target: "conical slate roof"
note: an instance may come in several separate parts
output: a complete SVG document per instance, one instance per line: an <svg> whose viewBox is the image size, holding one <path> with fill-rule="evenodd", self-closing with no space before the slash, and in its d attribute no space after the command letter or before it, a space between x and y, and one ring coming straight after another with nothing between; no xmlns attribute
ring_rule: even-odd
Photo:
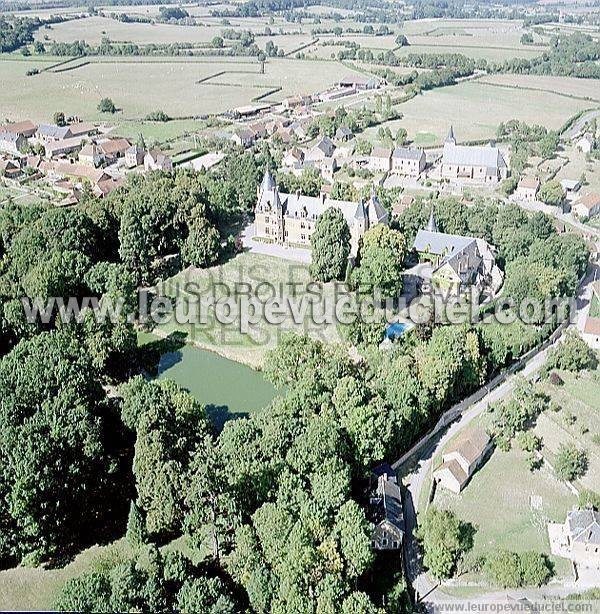
<svg viewBox="0 0 600 614"><path fill-rule="evenodd" d="M433 204L432 206L428 223L426 227L426 230L430 232L437 232L437 226L435 218L434 209Z"/></svg>
<svg viewBox="0 0 600 614"><path fill-rule="evenodd" d="M453 126L451 125L447 136L445 140L446 143L449 143L456 144L456 141L455 136L453 130Z"/></svg>
<svg viewBox="0 0 600 614"><path fill-rule="evenodd" d="M261 192L271 191L275 189L276 186L275 181L268 168L266 166L264 176L260 188Z"/></svg>

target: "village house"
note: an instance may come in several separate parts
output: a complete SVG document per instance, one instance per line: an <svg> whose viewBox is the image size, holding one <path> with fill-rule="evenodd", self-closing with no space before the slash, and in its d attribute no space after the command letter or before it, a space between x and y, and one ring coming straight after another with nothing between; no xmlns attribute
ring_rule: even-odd
<svg viewBox="0 0 600 614"><path fill-rule="evenodd" d="M441 171L442 178L464 180L473 180L486 183L493 183L507 178L509 173L508 166L499 148L491 144L487 146L465 146L457 145L452 126L451 126L443 148Z"/></svg>
<svg viewBox="0 0 600 614"><path fill-rule="evenodd" d="M548 523L548 530L552 553L569 559L578 567L595 570L600 570L600 512L591 509L569 510L564 524Z"/></svg>
<svg viewBox="0 0 600 614"><path fill-rule="evenodd" d="M30 120L23 120L25 121L10 123L0 127L0 132L9 132L18 135L20 135L27 139L31 137L35 134L37 129L37 125Z"/></svg>
<svg viewBox="0 0 600 614"><path fill-rule="evenodd" d="M154 149L147 152L144 157L144 167L145 171L162 170L172 170L173 166L171 158L157 149Z"/></svg>
<svg viewBox="0 0 600 614"><path fill-rule="evenodd" d="M308 138L308 123L305 119L304 121L296 121L292 123L289 127L290 133L298 138L298 139L303 140Z"/></svg>
<svg viewBox="0 0 600 614"><path fill-rule="evenodd" d="M540 180L536 177L521 177L515 191L515 197L520 200L526 202L535 202L540 186Z"/></svg>
<svg viewBox="0 0 600 614"><path fill-rule="evenodd" d="M392 216L399 216L403 212L415 202L415 197L407 194L402 194L398 201L393 204L392 211Z"/></svg>
<svg viewBox="0 0 600 614"><path fill-rule="evenodd" d="M12 132L4 131L0 133L0 151L15 155L19 155L27 145L27 140L23 135Z"/></svg>
<svg viewBox="0 0 600 614"><path fill-rule="evenodd" d="M369 77L357 75L348 75L340 80L337 85L341 88L352 88L358 91L377 89L381 87L383 83L382 79L378 77Z"/></svg>
<svg viewBox="0 0 600 614"><path fill-rule="evenodd" d="M95 144L91 143L84 146L80 151L78 155L78 159L80 163L89 165L87 166L97 167L100 165L103 159L103 154L100 148Z"/></svg>
<svg viewBox="0 0 600 614"><path fill-rule="evenodd" d="M328 158L322 161L321 165L320 165L322 177L332 183L335 172L339 169L336 159L332 157L333 158Z"/></svg>
<svg viewBox="0 0 600 614"><path fill-rule="evenodd" d="M273 134L272 138L279 141L285 145L289 145L293 138L293 133L291 127L281 127Z"/></svg>
<svg viewBox="0 0 600 614"><path fill-rule="evenodd" d="M53 140L45 142L44 145L45 157L49 159L61 157L76 152L81 148L84 137L79 136L77 137L72 137L59 140Z"/></svg>
<svg viewBox="0 0 600 614"><path fill-rule="evenodd" d="M367 168L373 172L388 172L391 168L391 148L387 147L374 147L368 159Z"/></svg>
<svg viewBox="0 0 600 614"><path fill-rule="evenodd" d="M258 121L253 123L249 124L248 128L254 133L255 137L259 139L261 138L265 138L268 134L266 125L264 121Z"/></svg>
<svg viewBox="0 0 600 614"><path fill-rule="evenodd" d="M120 138L103 141L98 144L106 161L111 163L125 156L125 153L132 144L126 139Z"/></svg>
<svg viewBox="0 0 600 614"><path fill-rule="evenodd" d="M231 140L240 146L244 148L248 148L252 146L256 140L255 133L250 129L245 127L237 128L233 135Z"/></svg>
<svg viewBox="0 0 600 614"><path fill-rule="evenodd" d="M22 175L22 171L21 167L18 162L10 159L6 160L2 159L0 162L0 177L4 177L8 179L16 180Z"/></svg>
<svg viewBox="0 0 600 614"><path fill-rule="evenodd" d="M432 289L456 295L471 287L483 288L488 286L494 291L501 286L503 278L502 272L496 264L494 249L483 239L454 235L438 232L433 210L426 228L418 231L413 246L419 257L420 261L432 265L431 280Z"/></svg>
<svg viewBox="0 0 600 614"><path fill-rule="evenodd" d="M332 199L325 193L318 197L305 196L299 193L289 194L279 192L274 179L267 170L257 192L257 203L255 209L255 237L261 240L289 246L310 247L310 239L319 216L328 208L335 207L341 211L350 229L352 256L357 253L359 241L368 229L380 223L388 224L388 214L373 192L367 202L340 201Z"/></svg>
<svg viewBox="0 0 600 614"><path fill-rule="evenodd" d="M35 135L37 140L43 143L48 143L63 140L72 137L72 135L68 126L58 126L54 124L40 124L37 129Z"/></svg>
<svg viewBox="0 0 600 614"><path fill-rule="evenodd" d="M586 316L582 333L583 338L589 346L595 349L600 349L600 318L593 315L596 311L593 307L593 305L600 305L600 280L595 280L592 285L592 300Z"/></svg>
<svg viewBox="0 0 600 614"><path fill-rule="evenodd" d="M577 150L583 153L587 154L591 152L594 148L595 144L595 139L593 134L587 131L582 137L578 139L575 145Z"/></svg>
<svg viewBox="0 0 600 614"><path fill-rule="evenodd" d="M402 175L417 177L422 173L426 165L426 155L424 150L420 149L401 147L396 147L392 153L391 168L392 172Z"/></svg>
<svg viewBox="0 0 600 614"><path fill-rule="evenodd" d="M97 127L91 123L85 122L76 122L68 126L68 137L84 137L99 133Z"/></svg>
<svg viewBox="0 0 600 614"><path fill-rule="evenodd" d="M396 475L391 467L387 464L383 464L373 470L372 477L376 479L375 488L370 497L370 514L373 525L371 540L373 550L401 550L405 529L401 491L397 481Z"/></svg>
<svg viewBox="0 0 600 614"><path fill-rule="evenodd" d="M301 149L297 147L293 147L286 153L282 160L283 166L287 168L295 168L303 164L305 158L305 154Z"/></svg>
<svg viewBox="0 0 600 614"><path fill-rule="evenodd" d="M571 202L577 198L577 194L581 187L580 181L573 179L567 179L565 178L560 181L561 186L565 194L565 199Z"/></svg>
<svg viewBox="0 0 600 614"><path fill-rule="evenodd" d="M346 126L343 125L338 127L335 134L335 139L341 142L346 142L352 139L354 136L353 132Z"/></svg>
<svg viewBox="0 0 600 614"><path fill-rule="evenodd" d="M329 137L325 136L320 139L305 155L305 162L320 162L327 158L333 157L336 147L335 145Z"/></svg>
<svg viewBox="0 0 600 614"><path fill-rule="evenodd" d="M129 147L125 152L125 163L128 168L134 168L143 164L144 162L145 150L141 147L134 144Z"/></svg>
<svg viewBox="0 0 600 614"><path fill-rule="evenodd" d="M600 213L600 194L594 193L589 193L580 197L574 201L571 208L571 212L580 219L587 219L595 216Z"/></svg>
<svg viewBox="0 0 600 614"><path fill-rule="evenodd" d="M491 439L488 434L479 427L463 430L443 453L442 464L433 472L433 478L436 483L457 494L461 492L475 471L481 464L492 445Z"/></svg>
<svg viewBox="0 0 600 614"><path fill-rule="evenodd" d="M312 103L312 97L307 95L297 95L285 98L282 102L283 108L289 110L293 109L297 107L306 106Z"/></svg>

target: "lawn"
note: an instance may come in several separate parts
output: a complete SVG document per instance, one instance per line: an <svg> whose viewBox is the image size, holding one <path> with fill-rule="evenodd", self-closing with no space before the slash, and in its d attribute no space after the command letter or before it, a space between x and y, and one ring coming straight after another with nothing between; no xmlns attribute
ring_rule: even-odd
<svg viewBox="0 0 600 614"><path fill-rule="evenodd" d="M496 450L484 465L479 469L461 494L457 495L440 487L437 491L434 502L441 508L450 509L462 520L472 523L476 529L473 551L467 556L473 560L496 549L503 548L515 551L533 550L550 555L546 526L549 521L563 522L567 512L576 502L576 498L546 469L531 472L527 467L524 453L514 447L510 452L506 453ZM552 557L558 576L567 576L569 572L568 560Z"/></svg>
<svg viewBox="0 0 600 614"><path fill-rule="evenodd" d="M267 284L274 286L278 296L285 300L295 298L299 301L310 297L306 287L310 280L307 265L278 258L245 252L223 265L206 269L192 269L185 271L166 281L162 286L163 293L176 299L176 305L187 312L193 300L192 292L203 297L211 296L217 298L239 294L249 289L253 296L257 295L262 298L273 296ZM157 327L156 334L167 335L177 331L186 332L188 341L201 348L211 350L222 356L255 367L261 367L267 352L275 346L283 333L290 331L307 334L327 342L341 341L336 325L332 323L314 323L310 315L313 309L309 306L305 317L294 318L290 311L286 312L281 325L267 322L263 317L256 323L251 322L242 330L240 315L234 313L230 323L224 324L216 320L212 310L202 324L197 317L192 323L177 323L174 318ZM322 296L333 300L335 289L333 284L324 284ZM191 287L192 282L198 286Z"/></svg>
<svg viewBox="0 0 600 614"><path fill-rule="evenodd" d="M592 160L588 161L585 154L579 151L573 145L566 145L564 151L560 156L568 158L568 162L559 171L556 176L559 181L563 179L574 179L579 180L583 173L585 174L586 182L582 189L582 193L591 192L600 192L600 161L596 160Z"/></svg>
<svg viewBox="0 0 600 614"><path fill-rule="evenodd" d="M396 107L403 115L402 120L395 120L387 123L394 135L400 126L406 128L410 139L415 139L418 144L442 143L452 123L458 142L469 140L494 138L498 123L512 119L519 119L528 123L540 123L548 128L556 129L562 126L568 118L589 106L589 102L567 98L545 92L535 92L524 90L505 89L481 83L475 80L426 92ZM375 138L378 126L365 131L368 137Z"/></svg>
<svg viewBox="0 0 600 614"><path fill-rule="evenodd" d="M600 371L591 373L585 372L577 376L568 372L559 372L564 382L564 386L555 386L548 384L541 385L541 389L552 398L553 405L558 411L548 410L538 418L535 431L543 440L543 453L551 463L560 445L569 443L586 450L589 464L587 472L579 481L582 486L600 492L600 445L593 440L594 436L600 436Z"/></svg>
<svg viewBox="0 0 600 614"><path fill-rule="evenodd" d="M10 197L17 203L27 205L39 203L42 200L36 195L30 193L26 190L10 186L2 185L2 181L0 179L0 206L4 204Z"/></svg>

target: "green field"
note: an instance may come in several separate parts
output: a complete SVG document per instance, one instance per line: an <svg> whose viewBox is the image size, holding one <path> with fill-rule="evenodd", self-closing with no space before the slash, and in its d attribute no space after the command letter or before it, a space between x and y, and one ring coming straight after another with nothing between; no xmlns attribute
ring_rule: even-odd
<svg viewBox="0 0 600 614"><path fill-rule="evenodd" d="M559 129L569 117L590 106L589 102L568 98L545 92L537 92L496 87L474 80L461 83L457 85L428 91L396 107L403 115L402 119L386 123L394 134L402 126L408 131L408 136L418 144L442 143L452 123L458 141L494 138L498 124L513 119L519 119L528 123L540 123L550 129ZM367 130L365 134L373 140L376 136L378 126Z"/></svg>
<svg viewBox="0 0 600 614"><path fill-rule="evenodd" d="M254 59L178 58L89 58L90 62L76 61L74 69L62 72L45 72L27 78L25 71L34 68L41 70L48 64L34 59L27 62L3 56L0 66L0 75L5 86L0 92L0 106L5 117L16 119L28 117L35 121L49 121L56 110L79 115L89 120L102 120L118 124L121 120L140 119L160 108L172 117L186 117L220 112L251 103L254 98L276 88L281 88L272 99L278 100L290 95L317 91L333 84L340 75L341 69L339 63L288 59L273 59L266 63L264 75L259 73L259 64ZM112 98L120 110L115 116L98 113L97 106L99 100L106 96ZM199 80L219 73L226 73L199 84Z"/></svg>
<svg viewBox="0 0 600 614"><path fill-rule="evenodd" d="M493 84L505 87L499 91L507 90L510 88L536 90L552 93L558 93L564 96L568 96L584 98L594 102L600 102L600 80L594 79L583 79L570 77L502 74L504 75L487 75L479 83Z"/></svg>

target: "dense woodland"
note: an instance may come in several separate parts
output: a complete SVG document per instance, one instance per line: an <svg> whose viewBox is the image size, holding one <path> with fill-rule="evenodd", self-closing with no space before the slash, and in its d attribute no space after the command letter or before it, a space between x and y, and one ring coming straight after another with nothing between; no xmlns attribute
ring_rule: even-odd
<svg viewBox="0 0 600 614"><path fill-rule="evenodd" d="M77 208L65 209L9 203L0 212L0 567L62 565L88 545L109 542L126 535L132 556L66 582L52 607L88 612L137 611L317 613L368 614L412 610L402 573L380 574L381 559L372 552L365 492L369 471L375 464L398 458L448 409L550 335L560 318L502 325L496 322L450 325L432 321L419 325L387 351L379 349L385 323L347 325L341 331L362 357L358 362L350 358L346 345L327 345L307 337L288 335L267 358L263 373L281 392L269 406L250 417L230 421L218 432L201 404L174 383L145 378L150 356L137 346L136 326L125 318L99 324L89 311L77 320L26 321L20 298L95 297L102 303L119 299L136 314L138 293L188 266L209 267L234 257L237 246L231 231L253 207L263 167L276 167L270 151L230 154L213 174L180 171L134 176L103 201L86 192ZM313 240L312 278L319 282L343 280L357 292L376 285L387 297L398 293L415 235L426 224L433 206L439 231L484 238L498 249L498 261L505 274L503 299L571 297L587 265L588 253L583 239L572 233L558 234L548 215L526 213L517 206L481 200L467 205L453 197L418 199L388 226L377 226L365 235L356 261L348 267L350 231L343 217L332 209L319 219ZM392 81L391 65L433 69L395 77L408 96L453 82L478 70L599 77L600 45L584 34L550 39L551 50L535 59L490 63L454 54L377 54L355 47L342 49L337 57L372 62L378 74ZM419 528L427 567L440 579L453 573L473 531L450 514L431 509ZM487 576L501 586L542 585L551 575L545 559L530 553L493 552L484 563ZM492 433L498 445L510 447L524 425L543 409L544 400L524 383L510 402L498 407ZM529 155L555 151L558 136L541 127L509 122L499 127L497 137L511 142L513 171L518 172ZM38 45L34 52L59 55L189 53L187 45L138 47L105 40L95 49L84 42ZM341 124L356 132L394 115L392 100L380 100L377 112L341 111L310 126L313 133L332 135ZM416 17L491 17L500 12L522 18L520 10L503 7L467 9L462 2L417 2L411 10ZM293 21L300 5L309 16L312 2L254 0L219 13L222 17L282 13ZM405 17L390 2L328 0L326 7L361 9L363 22L400 23ZM31 43L40 20L0 18L0 51L12 51ZM562 368L586 368L592 359L575 340L568 340L564 353L552 355L550 364ZM279 176L281 188L318 194L319 180L309 174L296 178ZM261 56L254 37L234 30L223 35L234 42L235 53ZM561 476L572 477L584 461L568 450L561 451ZM160 549L185 535L192 553ZM377 190L388 210L396 195ZM358 197L348 186L335 185L336 193ZM187 18L181 13L162 12L165 20ZM224 53L221 40L211 52ZM521 443L535 451L535 440Z"/></svg>
<svg viewBox="0 0 600 614"><path fill-rule="evenodd" d="M275 164L266 149L257 158L251 153L231 155L214 175L180 171L129 177L128 184L101 201L87 193L75 210L11 205L0 211L0 288L2 356L0 366L0 462L5 469L0 480L0 565L57 563L90 544L126 535L134 554L105 573L89 573L66 584L55 606L83 611L121 610L235 612L251 607L256 612L374 612L384 604L407 608L408 598L400 573L382 585L378 579L363 495L366 475L373 464L398 457L442 412L550 333L557 321L529 324L421 325L388 353L378 349L384 324L352 327L345 333L365 357L357 365L344 349L297 336L287 336L267 360L264 373L282 392L269 407L252 417L231 421L217 434L201 405L172 382L148 381L136 374L143 364L133 325L125 319L101 325L89 314L77 321L30 324L24 319L21 296L123 298L135 313L138 286L148 286L188 265L209 266L233 255L235 246L226 231L242 213L251 210L263 164ZM440 231L482 237L498 247L500 261L506 272L505 296L570 296L587 263L584 241L573 234L557 235L551 220L543 214L526 215L518 206L480 202L468 207L454 198L437 198L434 205ZM418 201L393 220L392 228L377 226L366 234L354 270L345 269L350 234L343 218L334 214L320 218L313 247L319 255L310 271L316 280L345 279L357 289L373 283L391 295L399 291L400 273L416 231L425 225L433 202ZM157 548L185 533L194 549L208 553L201 564L176 553L162 554ZM330 252L326 247L337 236L338 247ZM518 124L502 127L517 132Z"/></svg>

